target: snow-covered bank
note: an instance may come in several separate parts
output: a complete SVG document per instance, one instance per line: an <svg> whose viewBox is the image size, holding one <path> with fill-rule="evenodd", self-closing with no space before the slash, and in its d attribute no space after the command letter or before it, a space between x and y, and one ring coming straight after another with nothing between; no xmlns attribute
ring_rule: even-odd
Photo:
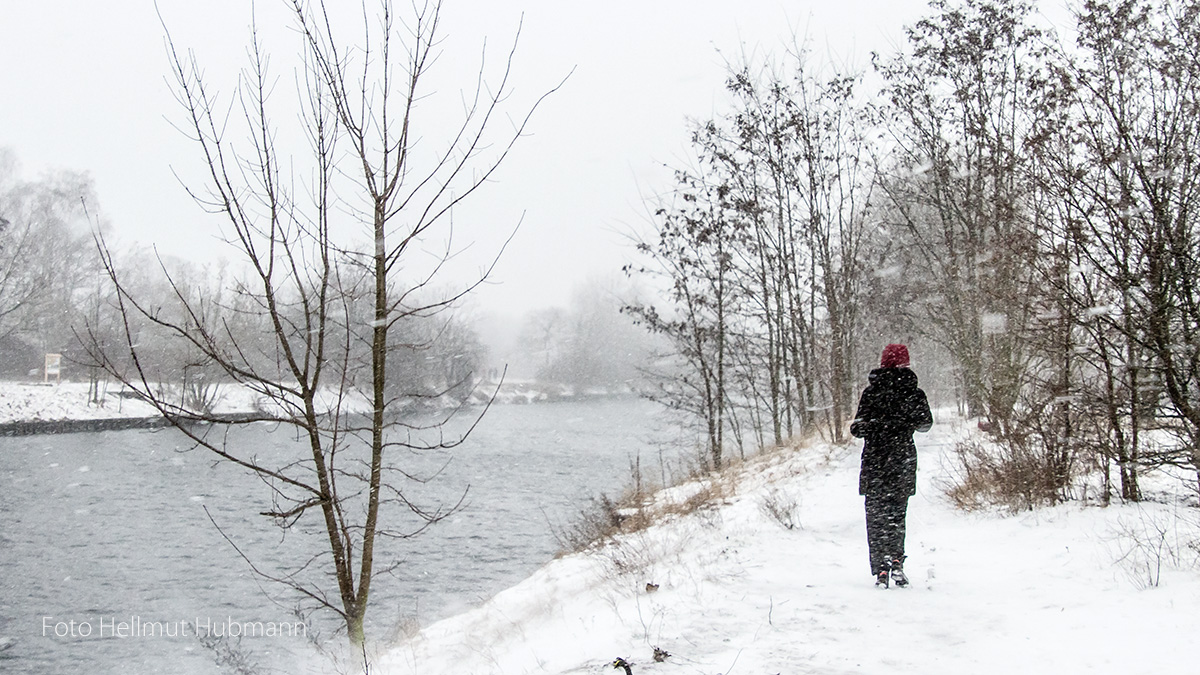
<svg viewBox="0 0 1200 675"><path fill-rule="evenodd" d="M1200 575L1195 571L1196 511L1192 508L1160 504L1114 506L1106 509L1069 505L1019 515L967 514L952 509L936 486L946 479L946 455L959 429L941 423L918 440L921 455L920 492L910 503L908 541L910 589L876 590L868 569L861 498L857 494L857 446L775 454L748 466L736 492L719 504L627 537L600 552L570 556L549 563L529 579L474 610L429 626L381 658L376 671L398 675L445 675L607 673L618 656L633 662L633 673L926 673L1184 672L1195 666L1189 650L1200 605ZM800 525L787 530L766 506L795 514ZM1147 587L1161 561L1160 585ZM655 662L655 647L671 655Z"/></svg>
<svg viewBox="0 0 1200 675"><path fill-rule="evenodd" d="M49 384L0 381L0 424L23 422L49 422L83 420L156 418L160 415L153 406L117 385L104 386L99 397L92 396L87 382L66 382ZM506 381L502 383L480 383L467 401L469 405L481 406L490 402L504 404L520 404L631 396L635 394L627 388L591 389L579 390L565 386L547 385L524 381ZM252 412L267 405L256 392L239 385L222 385L212 411L219 414L239 414ZM463 405L460 401L444 397L435 401L431 407L449 409ZM369 405L364 398L354 409L369 410Z"/></svg>
<svg viewBox="0 0 1200 675"><path fill-rule="evenodd" d="M0 425L28 422L59 422L72 421L138 419L147 420L160 418L160 414L154 406L119 385L101 385L99 395L94 395L87 382L33 383L0 381ZM248 388L238 385L223 385L214 399L212 413L224 415L235 415L253 412L259 407L259 396Z"/></svg>
<svg viewBox="0 0 1200 675"><path fill-rule="evenodd" d="M117 418L140 418L157 416L156 410L146 402L130 397L124 397L115 389L106 392L101 403L92 403L88 383L72 382L41 384L14 382L0 382L0 423L43 421L83 420Z"/></svg>

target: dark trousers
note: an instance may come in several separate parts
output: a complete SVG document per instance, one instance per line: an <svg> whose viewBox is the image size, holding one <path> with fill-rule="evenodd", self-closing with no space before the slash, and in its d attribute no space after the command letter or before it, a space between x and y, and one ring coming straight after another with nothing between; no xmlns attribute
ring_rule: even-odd
<svg viewBox="0 0 1200 675"><path fill-rule="evenodd" d="M904 560L905 525L908 495L887 494L866 494L865 499L866 523L871 568L873 576L889 568L889 563L893 560Z"/></svg>

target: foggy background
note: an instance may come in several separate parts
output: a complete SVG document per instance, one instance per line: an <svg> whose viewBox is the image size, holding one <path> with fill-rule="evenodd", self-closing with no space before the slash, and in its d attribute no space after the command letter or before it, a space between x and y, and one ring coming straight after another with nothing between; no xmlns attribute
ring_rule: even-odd
<svg viewBox="0 0 1200 675"><path fill-rule="evenodd" d="M494 364L509 363L515 376L531 375L554 359L532 342L524 355L514 345L537 330L564 331L570 315L579 328L585 314L616 320L621 293L631 291L619 270L632 256L629 233L643 230L647 221L645 198L663 189L689 140L688 119L708 118L721 106L727 61L807 36L834 61L866 67L869 49L886 48L902 40L901 26L925 10L925 2L790 3L755 0L744 2L612 2L600 7L557 2L451 2L445 7L445 58L432 73L439 83L456 90L482 62L496 67L521 29L513 68L516 97L531 98L568 79L533 118L530 128L486 192L453 214L463 276L474 272L516 230L489 282L474 295L463 311L477 319ZM25 3L5 0L0 25L0 143L17 163L9 172L30 181L56 171L83 172L94 188L89 210L119 245L153 248L163 255L214 265L231 253L217 238L219 221L195 205L180 182L195 186L202 177L197 149L177 127L184 119L170 88L163 26L181 50L193 50L212 86L228 104L238 70L245 65L252 5L234 0L207 2ZM259 2L253 6L278 78L293 77L288 60L299 46L279 3ZM282 107L293 103L284 81L275 102Z"/></svg>

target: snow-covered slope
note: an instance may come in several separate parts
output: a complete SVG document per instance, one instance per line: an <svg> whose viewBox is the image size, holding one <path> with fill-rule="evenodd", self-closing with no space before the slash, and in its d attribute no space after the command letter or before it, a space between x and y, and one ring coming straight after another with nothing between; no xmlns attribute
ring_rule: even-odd
<svg viewBox="0 0 1200 675"><path fill-rule="evenodd" d="M772 454L747 466L736 490L717 506L663 523L598 552L563 557L473 611L433 624L385 655L372 672L430 675L609 673L617 656L632 662L634 674L917 673L931 675L1041 673L1176 673L1194 670L1193 640L1200 603L1200 575L1195 570L1195 509L1157 504L1097 508L1070 505L1012 516L961 513L940 495L956 427L943 423L917 439L921 458L920 493L910 501L907 569L914 584L906 589L876 590L868 568L861 498L857 494L858 445ZM795 513L799 526L788 530L764 506ZM1158 561L1164 562L1158 587L1148 585ZM656 647L671 655L659 663L652 657Z"/></svg>
<svg viewBox="0 0 1200 675"><path fill-rule="evenodd" d="M120 397L115 389L106 392L103 404L90 404L89 385L85 382L68 382L48 384L8 382L0 382L0 422L79 420L127 417L154 417L158 412L149 404L139 400Z"/></svg>

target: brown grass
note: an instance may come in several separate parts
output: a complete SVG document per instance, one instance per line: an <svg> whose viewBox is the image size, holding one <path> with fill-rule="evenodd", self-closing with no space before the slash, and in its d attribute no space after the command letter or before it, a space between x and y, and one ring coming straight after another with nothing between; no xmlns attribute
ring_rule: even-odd
<svg viewBox="0 0 1200 675"><path fill-rule="evenodd" d="M644 479L638 461L631 464L629 485L616 499L603 494L595 498L564 528L555 532L561 555L602 548L614 543L620 537L643 531L658 523L707 512L727 502L737 494L746 476L766 473L793 453L809 449L809 443L815 439L799 440L781 447L768 447L746 458L731 458L721 470L706 469L698 463L673 472L676 477L674 485L667 488L649 484ZM799 527L799 506L795 499L774 491L759 506L788 530ZM813 459L819 464L835 461L836 450Z"/></svg>

